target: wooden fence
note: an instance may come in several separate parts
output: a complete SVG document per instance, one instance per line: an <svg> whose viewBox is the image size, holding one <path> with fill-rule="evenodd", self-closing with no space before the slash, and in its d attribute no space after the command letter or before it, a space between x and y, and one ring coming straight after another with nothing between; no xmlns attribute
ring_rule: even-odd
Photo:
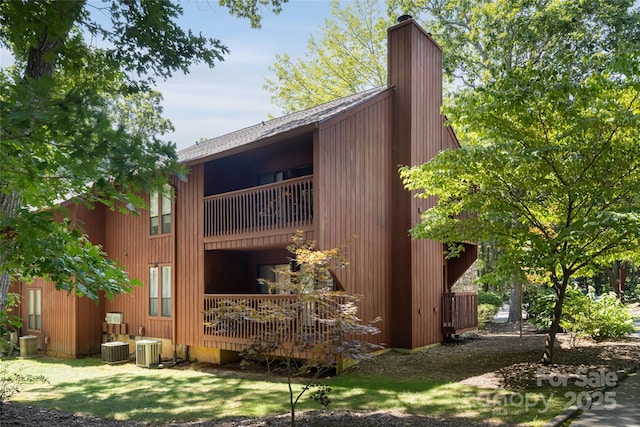
<svg viewBox="0 0 640 427"><path fill-rule="evenodd" d="M318 342L326 340L330 335L332 327L330 323L323 320L334 318L344 300L344 296L329 294L323 298L310 301L299 300L304 296L292 295L277 295L221 294L211 295L204 295L203 322L206 336L216 336L215 341L234 343L245 343L253 337L264 337L276 333L278 337L271 337L283 342L292 342L303 334L307 340ZM223 317L223 321L213 322L216 317L219 319Z"/></svg>
<svg viewBox="0 0 640 427"><path fill-rule="evenodd" d="M478 325L478 297L476 292L466 292L462 293L445 293L442 298L443 312L443 334L446 336L457 334L467 331L477 329Z"/></svg>

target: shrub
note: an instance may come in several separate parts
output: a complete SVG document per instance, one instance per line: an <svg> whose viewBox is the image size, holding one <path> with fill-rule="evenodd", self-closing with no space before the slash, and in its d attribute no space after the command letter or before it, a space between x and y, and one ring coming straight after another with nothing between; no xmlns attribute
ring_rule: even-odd
<svg viewBox="0 0 640 427"><path fill-rule="evenodd" d="M633 282L626 285L623 294L624 301L628 303L640 303L640 285Z"/></svg>
<svg viewBox="0 0 640 427"><path fill-rule="evenodd" d="M571 335L571 345L575 345L583 338L588 336L597 339L616 339L632 332L633 318L624 305L613 293L604 294L597 300L592 287L587 295L578 287L569 287L566 292L563 307L562 317L560 325L564 331ZM553 310L556 300L555 293L551 290L546 290L537 294L528 310L531 320L539 329L548 330L552 320Z"/></svg>
<svg viewBox="0 0 640 427"><path fill-rule="evenodd" d="M489 304L495 306L499 310L502 305L502 299L499 295L495 294L497 293L480 291L478 294L478 305L485 304Z"/></svg>
<svg viewBox="0 0 640 427"><path fill-rule="evenodd" d="M633 317L621 301L617 297L614 293L609 293L601 296L596 302L591 298L593 306L592 315L588 320L585 326L586 333L590 336L596 339L615 339L620 338L632 332L633 324Z"/></svg>
<svg viewBox="0 0 640 427"><path fill-rule="evenodd" d="M295 416L296 406L303 395L310 391L311 399L326 407L330 402L329 396L330 388L317 382L324 374L339 368L338 364L347 361L358 361L371 358L371 353L383 347L366 341L365 337L379 334L379 329L371 324L364 323L357 317L357 296L327 289L327 283L331 278L329 267L340 268L347 265L343 248L316 250L315 242L305 240L302 232L296 232L288 249L292 254L296 268L286 272L287 280L278 282L261 279L269 288L277 293L298 295L297 297L280 302L269 300L256 305L249 300L232 300L221 303L206 312L209 320L205 323L217 333L225 333L243 328L260 331L250 337L241 355L245 361L264 361L269 366L275 360L274 355L281 359L289 388L289 403L292 427L296 425ZM302 382L293 381L293 377L305 378Z"/></svg>
<svg viewBox="0 0 640 427"><path fill-rule="evenodd" d="M45 377L39 375L37 376L12 371L8 368L8 364L4 363L0 367L0 420L4 419L3 417L4 403L15 394L20 392L25 386L36 383L46 383L48 382Z"/></svg>
<svg viewBox="0 0 640 427"><path fill-rule="evenodd" d="M496 314L497 314L499 309L495 305L489 304L478 304L478 327L483 328L487 324L491 322Z"/></svg>
<svg viewBox="0 0 640 427"><path fill-rule="evenodd" d="M584 336L589 336L595 339L617 339L632 332L633 318L625 306L612 291L596 299L592 287L587 295L572 289L572 296L563 310L563 317L561 325L568 333L575 335L578 339Z"/></svg>

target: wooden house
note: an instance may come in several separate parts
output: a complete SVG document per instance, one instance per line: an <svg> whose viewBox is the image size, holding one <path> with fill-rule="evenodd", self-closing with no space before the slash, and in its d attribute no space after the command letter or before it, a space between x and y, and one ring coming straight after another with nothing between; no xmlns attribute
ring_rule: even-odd
<svg viewBox="0 0 640 427"><path fill-rule="evenodd" d="M476 327L476 294L451 294L451 287L477 257L474 244L459 258L445 261L443 244L431 240L411 240L408 232L432 201L417 199L402 187L397 166L422 164L442 150L458 148L454 133L445 126L440 110L442 99L442 49L410 18L388 29L388 84L199 143L179 152L179 158L189 168L188 180L172 182L175 199L149 194L150 210L138 216L124 215L101 208L91 212L79 207L73 212L95 242L101 243L109 256L124 265L131 276L142 280L144 286L100 304L56 294L45 282L23 287L23 317L27 320L34 310L28 293L39 288L41 320L38 328L27 322L22 332L38 336L41 349L54 354L74 356L97 351L105 339L129 342L150 339L162 340L162 355L221 363L244 345L244 338L211 334L204 324L204 310L214 306L218 300L240 297L258 300L285 296L268 294L257 280L288 264L286 248L296 230L301 230L322 249L336 247L348 241L348 268L334 272L335 285L349 293L364 295L359 308L361 319L383 318L376 341L388 347L413 349L441 342L445 336ZM108 313L117 313L117 321L104 322Z"/></svg>

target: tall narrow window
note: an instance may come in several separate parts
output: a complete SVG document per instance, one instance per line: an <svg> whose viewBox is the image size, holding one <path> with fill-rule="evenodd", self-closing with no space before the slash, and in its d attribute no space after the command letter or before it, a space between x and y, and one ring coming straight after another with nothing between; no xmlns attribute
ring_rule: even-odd
<svg viewBox="0 0 640 427"><path fill-rule="evenodd" d="M171 317L171 297L172 293L171 288L171 266L164 266L158 267L154 266L149 268L149 315L154 316Z"/></svg>
<svg viewBox="0 0 640 427"><path fill-rule="evenodd" d="M159 226L158 197L159 193L154 191L150 195L150 235L157 235L159 231Z"/></svg>
<svg viewBox="0 0 640 427"><path fill-rule="evenodd" d="M171 266L162 266L162 289L161 296L162 294L161 303L161 315L167 317L171 316Z"/></svg>
<svg viewBox="0 0 640 427"><path fill-rule="evenodd" d="M150 235L166 234L171 232L171 219L172 209L171 190L168 185L163 188L161 193L156 191L150 192L150 204L149 208L150 216Z"/></svg>
<svg viewBox="0 0 640 427"><path fill-rule="evenodd" d="M157 316L158 314L159 287L158 276L158 267L151 267L149 271L149 316Z"/></svg>
<svg viewBox="0 0 640 427"><path fill-rule="evenodd" d="M171 233L171 213L172 205L170 192L166 191L162 193L161 201L161 205L162 233Z"/></svg>
<svg viewBox="0 0 640 427"><path fill-rule="evenodd" d="M28 320L28 329L35 330L41 330L41 289L29 289L29 298L28 305L29 303Z"/></svg>

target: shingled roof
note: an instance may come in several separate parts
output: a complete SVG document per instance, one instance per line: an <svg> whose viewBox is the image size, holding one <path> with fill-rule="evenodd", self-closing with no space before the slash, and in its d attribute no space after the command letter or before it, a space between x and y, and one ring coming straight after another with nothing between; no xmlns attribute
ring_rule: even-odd
<svg viewBox="0 0 640 427"><path fill-rule="evenodd" d="M180 162L189 162L207 157L246 145L274 135L293 130L310 124L322 122L355 106L368 100L387 89L385 86L374 88L332 101L318 106L267 121L224 135L201 142L179 151L178 156Z"/></svg>

